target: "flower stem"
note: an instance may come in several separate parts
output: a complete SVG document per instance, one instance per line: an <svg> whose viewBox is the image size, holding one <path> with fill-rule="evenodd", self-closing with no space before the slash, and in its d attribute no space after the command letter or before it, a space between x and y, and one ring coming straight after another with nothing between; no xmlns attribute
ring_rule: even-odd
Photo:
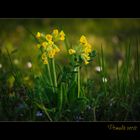
<svg viewBox="0 0 140 140"><path fill-rule="evenodd" d="M78 66L78 78L77 76L78 84L78 99L80 96L80 68Z"/></svg>
<svg viewBox="0 0 140 140"><path fill-rule="evenodd" d="M57 88L57 79L56 75L55 62L53 57L52 62L53 71L54 79L54 87ZM56 91L56 90L55 89L55 91Z"/></svg>
<svg viewBox="0 0 140 140"><path fill-rule="evenodd" d="M47 66L49 77L51 85L53 91L54 93L54 88L52 80L52 76L51 75L49 61L47 65Z"/></svg>

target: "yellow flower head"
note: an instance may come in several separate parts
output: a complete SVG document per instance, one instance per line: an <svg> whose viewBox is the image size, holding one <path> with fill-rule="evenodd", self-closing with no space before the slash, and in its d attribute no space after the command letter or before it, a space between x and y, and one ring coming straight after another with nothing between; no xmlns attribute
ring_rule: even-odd
<svg viewBox="0 0 140 140"><path fill-rule="evenodd" d="M44 60L47 59L47 56L45 52L44 52L41 57L43 61Z"/></svg>
<svg viewBox="0 0 140 140"><path fill-rule="evenodd" d="M85 55L86 60L90 60L90 57L87 55Z"/></svg>
<svg viewBox="0 0 140 140"><path fill-rule="evenodd" d="M69 49L69 54L71 55L77 52L73 49Z"/></svg>
<svg viewBox="0 0 140 140"><path fill-rule="evenodd" d="M83 34L80 39L80 43L83 44L87 44L87 40L85 36Z"/></svg>
<svg viewBox="0 0 140 140"><path fill-rule="evenodd" d="M59 32L58 33L58 29L54 29L53 31L53 35L56 37L57 37Z"/></svg>
<svg viewBox="0 0 140 140"><path fill-rule="evenodd" d="M43 64L48 64L48 59L44 59L43 62Z"/></svg>
<svg viewBox="0 0 140 140"><path fill-rule="evenodd" d="M38 40L41 36L41 33L39 32L37 32L36 37Z"/></svg>
<svg viewBox="0 0 140 140"><path fill-rule="evenodd" d="M52 35L48 34L46 36L46 40L48 41L52 41Z"/></svg>
<svg viewBox="0 0 140 140"><path fill-rule="evenodd" d="M56 52L55 49L53 49L48 52L48 56L49 58L53 58Z"/></svg>
<svg viewBox="0 0 140 140"><path fill-rule="evenodd" d="M84 46L86 47L90 49L91 49L91 45L88 43Z"/></svg>
<svg viewBox="0 0 140 140"><path fill-rule="evenodd" d="M89 54L87 53L91 53L92 50L91 49L86 47L84 50L84 53Z"/></svg>
<svg viewBox="0 0 140 140"><path fill-rule="evenodd" d="M46 41L42 43L43 48L46 49L48 44Z"/></svg>
<svg viewBox="0 0 140 140"><path fill-rule="evenodd" d="M51 46L55 43L54 42L50 40L49 42L48 40L48 45Z"/></svg>
<svg viewBox="0 0 140 140"><path fill-rule="evenodd" d="M83 59L90 60L89 54L84 53L81 55Z"/></svg>
<svg viewBox="0 0 140 140"><path fill-rule="evenodd" d="M60 33L60 40L63 40L61 41L65 40L65 34L62 30Z"/></svg>
<svg viewBox="0 0 140 140"><path fill-rule="evenodd" d="M85 60L84 62L86 65L90 63L89 62Z"/></svg>
<svg viewBox="0 0 140 140"><path fill-rule="evenodd" d="M89 54L83 53L82 52L81 56L84 61L84 62L86 65L90 63L87 61L91 59L90 58Z"/></svg>

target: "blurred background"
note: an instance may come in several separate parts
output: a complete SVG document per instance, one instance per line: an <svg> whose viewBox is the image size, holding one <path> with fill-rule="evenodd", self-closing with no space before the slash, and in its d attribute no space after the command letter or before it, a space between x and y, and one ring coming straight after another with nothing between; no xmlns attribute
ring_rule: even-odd
<svg viewBox="0 0 140 140"><path fill-rule="evenodd" d="M140 19L114 18L107 19L107 18L78 18L44 18L42 19L0 19L0 73L1 77L4 76L10 77L8 73L10 72L10 64L6 49L7 48L11 56L12 62L15 66L23 72L25 77L25 81L31 84L30 77L31 70L34 70L34 72L38 72L40 66L37 61L37 55L38 51L35 46L36 44L35 40L32 35L28 32L27 27L34 35L38 32L51 33L52 29L56 29L63 30L67 36L71 45L73 45L78 42L81 35L85 35L90 43L92 44L93 49L100 53L101 45L102 45L106 62L106 66L108 67L108 72L111 76L109 77L113 78L113 75L116 71L116 63L122 64L125 53L125 46L128 46L130 42L133 49L135 48L137 41L140 37ZM90 72L88 73L89 77L93 74L98 70L98 57L96 57L93 63L88 66ZM60 63L64 64L63 63L63 54L60 59Z"/></svg>

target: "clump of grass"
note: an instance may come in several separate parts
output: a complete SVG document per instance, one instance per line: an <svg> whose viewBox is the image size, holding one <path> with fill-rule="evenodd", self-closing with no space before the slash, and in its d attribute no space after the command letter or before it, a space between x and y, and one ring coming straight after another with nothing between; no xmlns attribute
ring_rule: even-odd
<svg viewBox="0 0 140 140"><path fill-rule="evenodd" d="M135 49L132 50L134 43L132 45L131 41L125 48L125 58L121 67L118 66L118 63L116 63L116 78L111 81L112 80L101 81L105 77L109 78L108 77L112 74L107 72L107 68L105 64L105 60L102 45L101 48L101 52L99 58L99 65L102 69L99 75L101 80L100 85L101 85L100 89L99 89L97 97L94 98L97 103L98 108L96 113L97 117L97 120L116 121L128 121L133 120L135 121L139 118L135 117L139 114L134 108L139 108L139 102L138 100L140 99L138 93L140 92L139 90L138 83L140 82L139 75L139 58L138 60L139 55L138 46L138 42ZM133 114L138 114L136 115Z"/></svg>
<svg viewBox="0 0 140 140"><path fill-rule="evenodd" d="M47 116L49 121L58 120L64 119L63 113L63 111L65 115L65 110L70 110L70 111L73 115L71 119L74 119L74 115L75 117L77 112L79 115L81 112L85 110L88 103L88 99L85 94L85 89L81 80L81 68L83 68L92 61L95 56L95 50L92 50L91 46L88 42L85 36L81 36L79 43L77 45L70 47L68 41L68 40L63 44L63 48L62 49L65 49L67 54L65 60L66 58L68 62L69 63L65 66L58 65L55 61L55 58L57 54L58 52L58 54L62 51L60 47L60 43L65 40L65 33L62 31L59 32L56 28L51 34L45 34L38 32L35 37L35 34L34 36L38 43L37 46L39 49L39 54L41 57L42 61L40 64L44 66L43 69L41 76L37 77L37 79L35 79L35 88L34 90L37 95L38 93L38 97L34 102L46 115Z"/></svg>

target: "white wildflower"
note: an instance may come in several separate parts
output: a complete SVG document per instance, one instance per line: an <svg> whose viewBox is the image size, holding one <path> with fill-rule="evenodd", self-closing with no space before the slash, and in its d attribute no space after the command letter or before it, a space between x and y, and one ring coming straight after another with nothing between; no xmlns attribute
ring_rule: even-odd
<svg viewBox="0 0 140 140"><path fill-rule="evenodd" d="M102 80L105 84L107 82L107 78L103 77Z"/></svg>
<svg viewBox="0 0 140 140"><path fill-rule="evenodd" d="M96 66L95 69L97 72L101 72L102 71L102 67L98 66Z"/></svg>
<svg viewBox="0 0 140 140"><path fill-rule="evenodd" d="M27 67L30 68L32 67L32 63L31 62L27 62Z"/></svg>
<svg viewBox="0 0 140 140"><path fill-rule="evenodd" d="M0 64L0 68L2 68L2 64Z"/></svg>

